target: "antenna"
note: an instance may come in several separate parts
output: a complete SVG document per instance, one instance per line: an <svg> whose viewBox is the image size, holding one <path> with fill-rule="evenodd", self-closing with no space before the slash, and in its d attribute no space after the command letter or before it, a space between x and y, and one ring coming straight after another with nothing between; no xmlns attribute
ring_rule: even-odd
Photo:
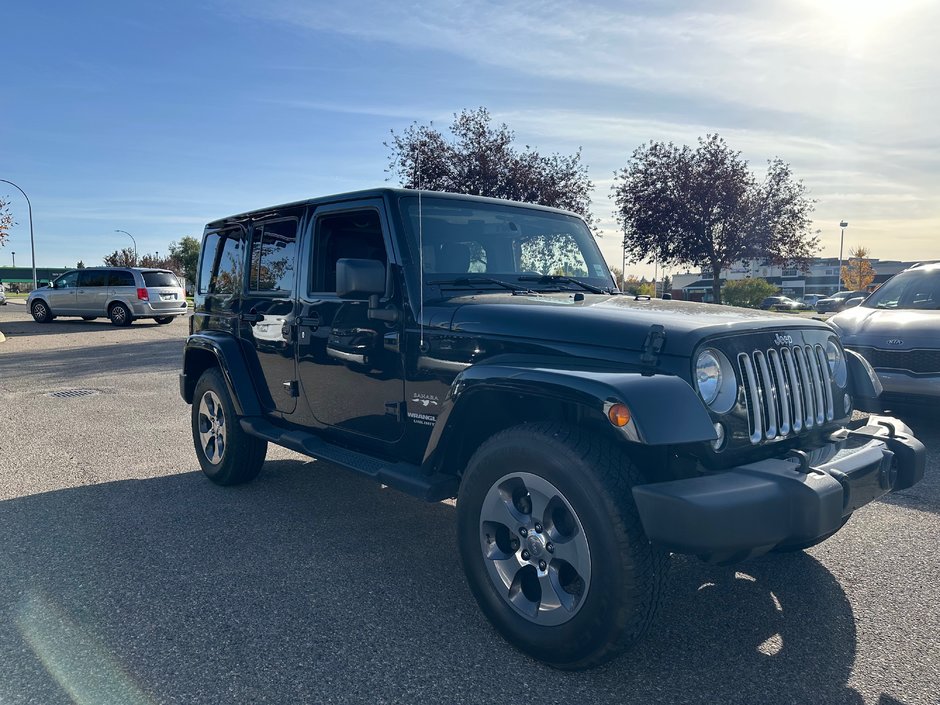
<svg viewBox="0 0 940 705"><path fill-rule="evenodd" d="M421 167L420 163L421 153L421 145L419 141L416 159L417 175L415 180L418 191L418 218L419 240L419 350L424 350L425 346L424 336L423 295L423 223L421 183Z"/></svg>

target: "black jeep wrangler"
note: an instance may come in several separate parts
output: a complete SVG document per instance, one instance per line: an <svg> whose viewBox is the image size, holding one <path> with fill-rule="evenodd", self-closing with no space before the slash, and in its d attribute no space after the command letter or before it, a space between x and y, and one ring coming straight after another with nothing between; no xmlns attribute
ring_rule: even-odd
<svg viewBox="0 0 940 705"><path fill-rule="evenodd" d="M819 321L714 305L658 300L619 292L585 222L569 212L484 198L381 188L272 207L211 222L205 230L191 328L180 382L182 397L192 405L192 432L201 467L212 481L225 485L249 482L261 471L268 441L361 472L387 485L432 502L456 497L459 548L469 585L481 608L504 637L531 656L565 669L599 664L641 637L655 616L668 552L696 555L707 561L733 562L774 550L796 550L814 545L838 531L857 509L887 492L909 488L924 475L925 449L897 419L874 416L862 427L847 426L854 409L878 410L879 381L863 358L844 349L831 328Z"/></svg>

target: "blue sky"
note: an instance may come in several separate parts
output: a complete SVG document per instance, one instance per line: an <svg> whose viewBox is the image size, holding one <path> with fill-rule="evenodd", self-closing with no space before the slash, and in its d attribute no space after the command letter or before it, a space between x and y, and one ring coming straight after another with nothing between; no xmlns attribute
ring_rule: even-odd
<svg viewBox="0 0 940 705"><path fill-rule="evenodd" d="M518 141L546 152L574 152L580 145L596 186L593 207L605 230L600 245L611 264L620 264L619 241L608 196L613 174L638 144L653 139L690 143L707 132L719 132L758 169L773 155L791 163L817 200L815 219L822 236L823 255L838 255L838 220L847 219L846 248L863 243L880 259L940 258L940 94L938 90L940 3L923 0L783 0L695 3L676 0L598 3L496 1L397 3L350 0L341 4L297 1L85 2L11 3L4 9L3 108L0 112L0 176L24 187L33 202L37 266L92 264L131 241L114 229L131 231L141 252L166 251L168 243L185 235L198 235L206 221L246 209L386 183L387 133L416 121L446 127L455 111L483 106L516 131ZM29 265L26 208L18 192L0 183L0 195L9 196L18 224L0 255L0 264Z"/></svg>

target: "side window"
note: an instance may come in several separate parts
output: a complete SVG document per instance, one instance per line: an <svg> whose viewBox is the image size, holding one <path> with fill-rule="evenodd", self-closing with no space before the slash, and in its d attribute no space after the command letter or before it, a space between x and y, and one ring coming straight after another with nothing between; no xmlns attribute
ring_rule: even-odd
<svg viewBox="0 0 940 705"><path fill-rule="evenodd" d="M222 234L220 242L215 255L207 291L210 294L236 294L241 288L241 273L243 253L243 231L239 229L233 229Z"/></svg>
<svg viewBox="0 0 940 705"><path fill-rule="evenodd" d="M216 258L218 246L221 238L219 232L211 232L206 235L203 240L198 281L198 293L207 293L209 288L213 268Z"/></svg>
<svg viewBox="0 0 940 705"><path fill-rule="evenodd" d="M61 289L76 288L79 272L77 271L73 271L65 274L55 280L55 289Z"/></svg>
<svg viewBox="0 0 940 705"><path fill-rule="evenodd" d="M258 223L253 226L250 257L249 290L257 292L289 292L293 290L294 279L297 230L299 221L295 218Z"/></svg>
<svg viewBox="0 0 940 705"><path fill-rule="evenodd" d="M383 234L378 212L369 209L319 217L317 221L314 246L315 265L312 270L311 292L336 292L336 264L339 259L349 258L378 260L387 265L387 258Z"/></svg>
<svg viewBox="0 0 940 705"><path fill-rule="evenodd" d="M102 287L107 286L107 270L86 270L79 271L78 284L79 287Z"/></svg>
<svg viewBox="0 0 940 705"><path fill-rule="evenodd" d="M128 271L123 271L117 270L115 271L110 271L108 275L108 284L112 287L120 287L124 286L129 287L135 287L134 275Z"/></svg>

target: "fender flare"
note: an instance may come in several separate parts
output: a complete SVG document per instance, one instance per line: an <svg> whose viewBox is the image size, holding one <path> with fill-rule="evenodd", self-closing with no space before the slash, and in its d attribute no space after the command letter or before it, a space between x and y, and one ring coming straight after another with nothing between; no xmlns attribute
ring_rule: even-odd
<svg viewBox="0 0 940 705"><path fill-rule="evenodd" d="M183 372L180 377L180 389L183 399L188 403L192 404L194 391L199 375L206 369L205 365L195 365L194 361L198 355L211 354L225 381L237 414L241 416L261 416L261 406L251 382L251 377L237 340L228 335L215 334L209 332L188 336L184 350Z"/></svg>
<svg viewBox="0 0 940 705"><path fill-rule="evenodd" d="M686 381L674 375L648 375L638 371L616 372L595 370L547 368L536 364L503 362L499 363L483 363L467 368L457 375L442 405L424 456L424 467L432 466L435 457L460 430L461 408L468 406L467 400L482 391L497 391L509 394L553 399L583 406L605 417L611 403L623 403L630 409L632 418L629 424L623 428L624 440L646 445L655 446L711 441L717 438L712 419L698 395Z"/></svg>

